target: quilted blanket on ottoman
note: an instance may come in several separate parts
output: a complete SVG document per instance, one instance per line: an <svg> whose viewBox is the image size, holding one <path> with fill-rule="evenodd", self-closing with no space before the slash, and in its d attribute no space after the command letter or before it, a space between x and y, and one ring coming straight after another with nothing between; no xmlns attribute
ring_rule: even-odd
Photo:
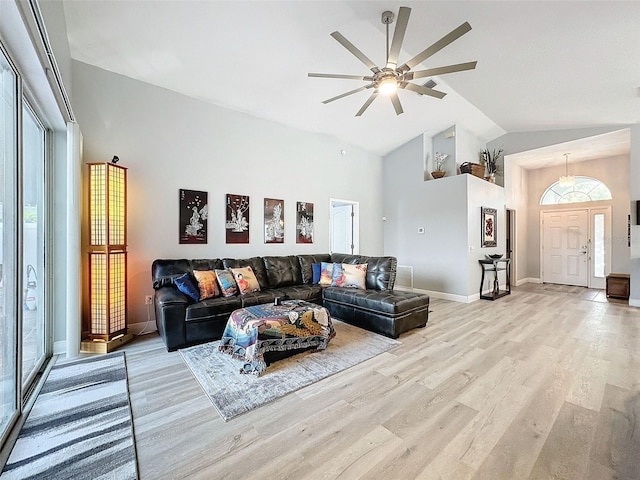
<svg viewBox="0 0 640 480"><path fill-rule="evenodd" d="M300 300L287 300L278 305L270 304L251 306L234 311L228 321L220 343L219 350L243 361L244 365L239 372L260 375L267 367L264 358L264 352L314 349L316 351L325 349L328 343L336 334L328 310L318 305Z"/></svg>

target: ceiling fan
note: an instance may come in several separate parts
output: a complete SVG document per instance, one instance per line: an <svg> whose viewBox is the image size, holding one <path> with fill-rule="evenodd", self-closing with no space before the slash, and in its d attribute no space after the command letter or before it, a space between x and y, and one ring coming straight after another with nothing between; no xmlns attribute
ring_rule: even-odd
<svg viewBox="0 0 640 480"><path fill-rule="evenodd" d="M411 9L407 7L400 7L392 41L389 48L389 25L393 22L394 13L390 11L383 12L381 20L386 26L386 67L380 68L361 51L337 31L330 34L335 39L372 71L373 75L366 76L318 73L309 73L308 77L362 80L370 83L321 102L326 104L367 89L375 89L371 95L360 109L355 116L361 116L379 94L389 96L397 115L404 113L396 90L401 89L411 90L421 95L427 95L441 99L447 94L427 86L410 83L411 80L462 71L476 69L476 61L411 72L413 68L472 29L467 21L402 65L398 66L398 58L407 27Z"/></svg>

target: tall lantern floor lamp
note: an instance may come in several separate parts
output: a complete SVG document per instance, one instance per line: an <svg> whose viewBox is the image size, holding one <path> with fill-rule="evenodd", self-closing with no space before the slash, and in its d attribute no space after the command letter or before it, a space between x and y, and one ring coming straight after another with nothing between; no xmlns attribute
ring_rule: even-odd
<svg viewBox="0 0 640 480"><path fill-rule="evenodd" d="M127 332L127 231L126 204L127 169L116 164L118 157L114 156L112 163L88 163L88 235L89 239L88 254L88 318L83 324L83 340L81 344L81 352L107 353L133 339L133 335Z"/></svg>

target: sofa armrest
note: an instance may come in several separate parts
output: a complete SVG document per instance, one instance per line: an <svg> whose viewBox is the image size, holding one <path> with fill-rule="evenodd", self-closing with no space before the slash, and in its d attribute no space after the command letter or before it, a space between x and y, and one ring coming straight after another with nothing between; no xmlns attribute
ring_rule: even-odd
<svg viewBox="0 0 640 480"><path fill-rule="evenodd" d="M159 288L155 293L154 298L155 315L157 328L160 334L163 338L167 347L168 351L172 351L187 343L186 340L186 328L185 324L186 310L189 301L188 297L173 287L168 286Z"/></svg>

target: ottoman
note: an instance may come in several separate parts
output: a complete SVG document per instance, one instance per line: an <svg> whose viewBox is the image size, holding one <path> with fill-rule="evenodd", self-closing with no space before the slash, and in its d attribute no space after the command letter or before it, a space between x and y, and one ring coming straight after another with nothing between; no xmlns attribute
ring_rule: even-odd
<svg viewBox="0 0 640 480"><path fill-rule="evenodd" d="M251 306L233 311L230 316L220 342L219 350L245 362L239 372L260 375L267 367L264 353L273 352L288 352L292 354L311 349L315 351L324 350L329 342L336 334L328 310L316 304L300 300L287 300L278 305L268 304Z"/></svg>

